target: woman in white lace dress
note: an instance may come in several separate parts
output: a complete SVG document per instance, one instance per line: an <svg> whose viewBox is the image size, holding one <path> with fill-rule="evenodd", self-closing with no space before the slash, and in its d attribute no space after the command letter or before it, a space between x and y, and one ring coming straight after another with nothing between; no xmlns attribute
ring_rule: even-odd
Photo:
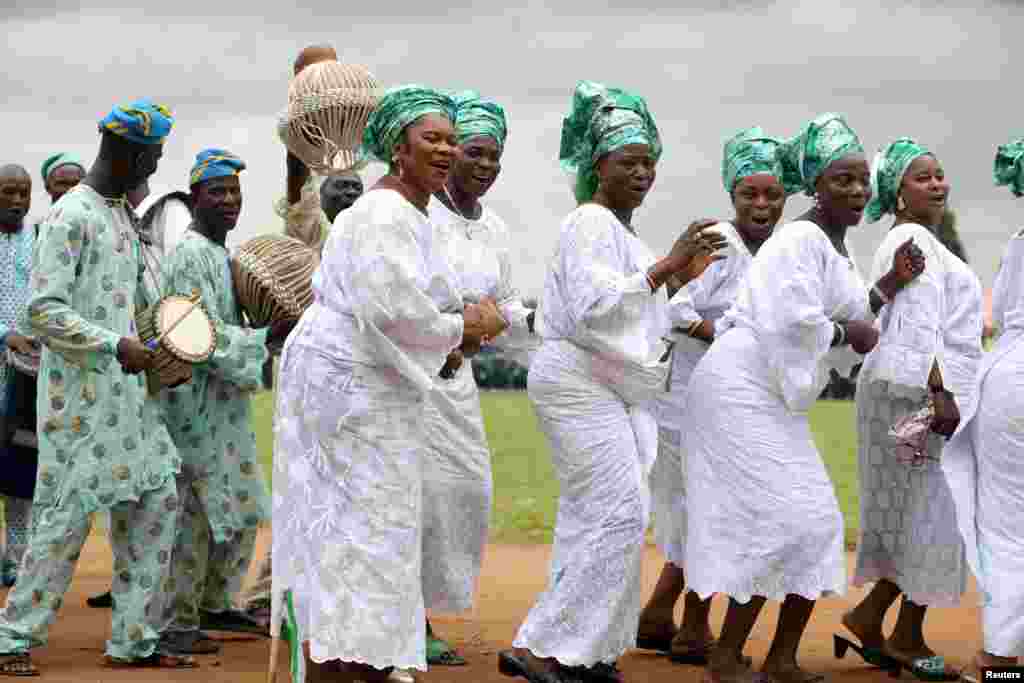
<svg viewBox="0 0 1024 683"><path fill-rule="evenodd" d="M974 401L974 383L982 353L982 286L974 272L938 239L950 187L941 164L933 154L909 138L899 138L877 155L873 170L873 198L867 209L868 221L875 222L887 214L895 214L895 222L876 252L872 274L881 278L899 246L910 238L924 254L928 268L913 284L898 292L882 279L874 295L884 297L879 314L880 341L866 357L858 378L857 395L860 501L860 529L854 586L875 582L872 589L842 622L859 639L863 658L875 665L895 667L897 662L921 680L955 680L959 675L926 645L922 626L928 606L955 607L966 588L966 564L951 494L939 460L945 439L954 432L961 412ZM935 411L925 459L911 463L898 459L896 444L888 432L895 422L925 406L930 397ZM903 599L896 625L888 639L883 634L884 615L902 593Z"/></svg>
<svg viewBox="0 0 1024 683"><path fill-rule="evenodd" d="M696 222L674 245L669 255L658 261L638 236L631 219L653 183L662 142L642 97L588 81L577 85L572 112L563 123L561 153L562 165L577 174L575 193L580 205L563 222L538 312L537 329L543 340L531 363L527 390L547 440L561 488L548 590L541 594L515 637L514 649L500 654L499 667L504 674L543 682L621 680L615 661L635 644L639 617L641 557L651 502L647 478L657 450L657 426L651 411L655 393L663 390L668 370L662 338L668 331L664 282L677 273L684 284L702 271L725 240L720 234L700 232L714 221Z"/></svg>
<svg viewBox="0 0 1024 683"><path fill-rule="evenodd" d="M670 301L669 316L674 331L669 391L661 394L658 407L659 450L651 476L655 537L666 560L655 590L641 614L636 647L670 652L675 663L704 664L714 641L709 622L710 600L702 601L691 591L686 593L683 623L677 631L672 612L685 587L683 560L686 535L685 476L680 448L681 430L686 427L679 421L691 373L715 337L715 325L735 299L740 283L753 258L780 220L788 192L799 190L799 178L785 172L779 156L780 141L766 136L759 127L743 130L725 142L721 178L736 211L733 221L717 223L713 229L728 237L728 258L712 264Z"/></svg>
<svg viewBox="0 0 1024 683"><path fill-rule="evenodd" d="M798 171L805 191L816 198L812 210L780 228L760 249L741 284L735 303L716 327L716 340L692 373L681 420L687 479L685 561L691 589L704 600L719 592L731 597L720 637L709 658L709 681L748 681L757 679L741 651L767 598L782 601L776 634L762 671L779 683L804 682L820 678L800 670L795 659L800 641L818 597L844 594L846 581L843 520L828 473L812 439L807 412L825 386L834 363L829 351L848 344L860 354L873 348L878 334L869 321L868 291L849 256L846 231L858 224L871 193L868 164L857 136L838 114L823 114L807 124L801 134L785 145L785 162ZM909 243L896 256L900 282L911 278L910 267L924 267Z"/></svg>
<svg viewBox="0 0 1024 683"><path fill-rule="evenodd" d="M290 336L282 355L277 411L273 507L273 629L279 622L280 597L287 590L286 615L295 679L304 680L303 665L333 681L384 681L393 667L426 670L421 579L422 404L449 352L460 345L469 351L505 327L493 302L462 306L454 276L436 247L426 209L431 195L444 185L454 156L453 103L449 96L418 85L388 90L367 123L363 144L367 153L391 165L391 172L341 216L332 230L314 278L315 300Z"/></svg>
<svg viewBox="0 0 1024 683"><path fill-rule="evenodd" d="M492 496L491 462L478 391L471 366L456 349L434 381L437 387L426 404L426 438L424 467L423 589L426 608L432 613L459 613L473 607L484 548L487 540ZM459 145L447 185L431 199L429 210L439 244L455 271L464 302L473 303L488 297L495 300L509 328L492 342L492 348L524 364L538 337L532 334L533 312L525 307L512 284L508 229L497 213L480 201L498 177L508 128L503 107L472 92L456 94L456 133ZM432 665L461 665L466 661L434 633L427 621L427 662Z"/></svg>
<svg viewBox="0 0 1024 683"><path fill-rule="evenodd" d="M983 597L982 607L983 649L975 655L973 678L980 681L977 669L983 666L1013 666L1024 656L1024 459L1024 278L1024 229L1010 239L993 288L992 315L1000 335L993 350L985 354L976 380L976 399L962 413L961 425L944 450L942 463L954 498L959 525L966 547L966 556ZM1024 197L1024 137L999 147L995 164L996 184L1009 186L1015 197Z"/></svg>

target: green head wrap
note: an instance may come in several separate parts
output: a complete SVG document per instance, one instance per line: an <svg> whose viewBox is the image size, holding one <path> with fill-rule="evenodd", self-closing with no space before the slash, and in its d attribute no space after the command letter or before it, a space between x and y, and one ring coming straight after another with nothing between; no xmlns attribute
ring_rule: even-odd
<svg viewBox="0 0 1024 683"><path fill-rule="evenodd" d="M455 103L449 95L435 89L419 85L405 85L392 88L386 91L367 121L363 134L361 156L375 159L386 164L391 164L394 148L398 142L401 134L406 127L424 115L438 112L454 122L455 118Z"/></svg>
<svg viewBox="0 0 1024 683"><path fill-rule="evenodd" d="M653 160L658 160L662 152L662 146L658 130L643 98L618 88L611 88L589 81L581 81L574 92L571 114L563 120L560 154L562 168L576 176L574 191L577 201L582 203L590 200L596 191L598 183L595 167L599 159L610 152L630 144L643 144L649 147Z"/></svg>
<svg viewBox="0 0 1024 683"><path fill-rule="evenodd" d="M499 151L503 150L508 131L506 115L502 106L496 102L482 98L476 91L465 91L453 95L456 108L456 117L455 126L457 138L460 145L472 138L480 136L490 136L496 141Z"/></svg>
<svg viewBox="0 0 1024 683"><path fill-rule="evenodd" d="M806 195L813 196L815 192L815 183L818 178L831 163L850 155L865 152L856 134L848 125L842 115L834 113L826 113L819 116L806 124L800 134L785 143L783 152L786 157L786 163L798 169Z"/></svg>
<svg viewBox="0 0 1024 683"><path fill-rule="evenodd" d="M877 222L884 214L895 213L899 191L904 175L914 160L924 155L935 156L910 138L904 137L896 140L878 153L873 161L871 177L872 197L865 210L865 215L869 223Z"/></svg>
<svg viewBox="0 0 1024 683"><path fill-rule="evenodd" d="M723 184L727 192L731 195L737 183L745 177L760 174L767 174L775 177L782 184L787 195L797 192L802 188L802 181L796 167L788 164L786 158L781 152L782 141L776 138L766 136L760 127L753 127L741 131L725 142L724 148L722 172Z"/></svg>
<svg viewBox="0 0 1024 683"><path fill-rule="evenodd" d="M41 169L41 175L45 184L49 177L50 173L62 166L71 165L79 167L84 174L86 170L83 160L76 154L63 152L48 157L43 163Z"/></svg>
<svg viewBox="0 0 1024 683"><path fill-rule="evenodd" d="M1008 185L1015 197L1024 196L1024 138L1019 138L1007 144L998 147L994 165L994 177L997 186Z"/></svg>

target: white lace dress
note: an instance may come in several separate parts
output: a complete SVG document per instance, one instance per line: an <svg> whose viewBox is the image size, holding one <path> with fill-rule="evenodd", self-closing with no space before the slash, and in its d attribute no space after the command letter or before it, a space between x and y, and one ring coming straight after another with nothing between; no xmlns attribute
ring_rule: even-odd
<svg viewBox="0 0 1024 683"><path fill-rule="evenodd" d="M700 277L693 280L672 298L668 311L673 328L672 337L673 345L668 391L658 394L657 415L659 425L657 457L651 475L651 485L655 539L667 561L682 568L686 536L686 485L685 462L680 448L682 431L685 427L681 422L685 394L692 372L709 347L708 343L680 332L699 320L718 321L734 301L742 278L750 264L753 256L732 224L723 221L710 229L725 235L729 244L721 253L727 257L711 264Z"/></svg>
<svg viewBox="0 0 1024 683"><path fill-rule="evenodd" d="M868 294L853 262L840 254L816 224L798 220L783 226L762 246L748 270L733 307L721 321L718 337L694 370L685 399L683 445L687 477L687 533L684 560L691 589L704 598L722 592L745 604L754 595L780 600L793 593L810 599L845 593L844 523L831 481L812 438L807 412L828 381L834 322L867 318Z"/></svg>
<svg viewBox="0 0 1024 683"><path fill-rule="evenodd" d="M895 444L887 432L895 421L925 405L928 379L932 365L936 362L962 413L976 400L975 379L982 355L982 286L974 272L923 226L907 223L892 228L876 252L872 282L890 269L896 249L910 237L926 256L926 271L879 311L880 339L875 349L865 357L857 389L860 528L854 586L887 579L900 587L908 599L920 605L955 607L966 588L967 566L957 525L953 500L939 460L912 467L895 457ZM946 442L939 434L930 434L927 451L938 459Z"/></svg>
<svg viewBox="0 0 1024 683"><path fill-rule="evenodd" d="M421 564L423 401L448 353L460 344L463 327L459 314L442 312L461 308L454 278L435 246L431 222L395 191L374 189L337 217L314 277L315 301L289 337L282 356L275 436L273 515L273 626L278 625L281 592L291 589L300 641L309 641L313 661L341 660L385 667L426 669Z"/></svg>
<svg viewBox="0 0 1024 683"><path fill-rule="evenodd" d="M669 363L660 361L667 348L661 338L668 332L665 288L652 295L645 273L655 260L649 249L605 208L589 203L576 209L563 222L557 248L547 276L537 318L537 330L544 342L531 363L527 389L547 441L561 488L549 584L530 611L513 644L527 649L539 657L553 657L566 666L612 663L635 643L640 611L640 570L644 536L650 509L648 476L657 451L657 425L651 412L654 395L664 387Z"/></svg>
<svg viewBox="0 0 1024 683"><path fill-rule="evenodd" d="M966 556L982 594L982 621L985 651L1003 657L1024 657L1024 469L1024 290L1024 230L1010 241L993 289L993 321L1002 332L993 350L984 355L976 381L977 400L961 411L961 424L944 450L942 463L955 503L959 528L965 542Z"/></svg>
<svg viewBox="0 0 1024 683"><path fill-rule="evenodd" d="M478 392L469 358L451 379L434 378L436 389L425 404L425 438L423 512L423 591L426 608L438 612L460 612L473 607L483 553L488 535L492 495L491 463ZM525 363L531 349L537 345L538 338L527 330L528 312L512 286L507 229L503 221L485 205L479 220L466 220L433 197L428 208L435 227L438 245L454 268L464 302L476 302L487 296L496 300L509 328L493 342L498 351Z"/></svg>

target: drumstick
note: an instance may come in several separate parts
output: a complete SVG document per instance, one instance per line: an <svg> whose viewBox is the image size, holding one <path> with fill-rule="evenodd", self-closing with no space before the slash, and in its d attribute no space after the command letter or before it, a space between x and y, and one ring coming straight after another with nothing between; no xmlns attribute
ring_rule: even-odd
<svg viewBox="0 0 1024 683"><path fill-rule="evenodd" d="M195 292L189 299L192 303L166 330L153 340L146 345L151 350L156 350L164 337L172 332L183 320L189 316L192 312L201 302L201 298L199 293Z"/></svg>

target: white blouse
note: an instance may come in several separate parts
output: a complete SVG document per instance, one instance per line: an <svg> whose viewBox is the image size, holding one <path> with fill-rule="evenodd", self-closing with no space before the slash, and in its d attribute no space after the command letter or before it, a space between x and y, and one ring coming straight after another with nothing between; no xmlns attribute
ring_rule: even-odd
<svg viewBox="0 0 1024 683"><path fill-rule="evenodd" d="M665 339L670 327L667 311L668 300L664 287L652 294L647 279L647 270L656 262L652 252L640 239L626 228L609 209L595 204L584 204L572 212L563 222L551 266L548 271L537 316L536 329L545 342L559 341L568 343L602 366L601 376L618 378L614 381L624 393L636 397L650 393L650 388L664 384L669 364L663 361L668 347Z"/></svg>
<svg viewBox="0 0 1024 683"><path fill-rule="evenodd" d="M925 388L933 363L937 362L946 386L961 400L972 394L975 377L982 353L981 341L983 329L982 290L980 281L970 268L924 226L906 222L891 229L876 252L872 272L873 282L890 270L896 249L911 237L926 256L925 271L879 310L880 339L875 349L866 356L861 372L865 381L882 380L903 386Z"/></svg>
<svg viewBox="0 0 1024 683"><path fill-rule="evenodd" d="M716 327L717 336L734 325L751 329L771 357L770 375L776 382L782 398L791 411L803 412L810 408L829 380L829 370L848 363L850 354L844 349L830 349L835 333L834 323L868 319L869 313L867 290L853 261L837 251L824 231L812 221L798 220L781 226L765 243L751 262L745 277L741 280L735 303Z"/></svg>
<svg viewBox="0 0 1024 683"><path fill-rule="evenodd" d="M322 260L313 277L314 304L308 309L289 343L305 343L334 358L372 365L393 367L425 393L434 389L433 377L439 372L449 352L461 344L463 331L462 308L456 277L438 246L431 221L396 191L381 189L366 193L337 217L323 252Z"/></svg>
<svg viewBox="0 0 1024 683"><path fill-rule="evenodd" d="M752 261L753 257L736 228L730 222L721 222L709 229L723 235L728 243L719 253L727 257L709 265L701 275L688 283L671 299L668 309L669 318L673 328L672 336L676 344L673 350L673 364L683 355L691 356L691 366L696 363L710 345L684 333L693 323L704 320L714 323L720 319L732 305L738 293L741 281Z"/></svg>
<svg viewBox="0 0 1024 683"><path fill-rule="evenodd" d="M500 353L528 368L529 356L538 344L539 338L528 331L527 317L530 311L523 303L512 283L509 232L503 220L487 206L483 206L481 216L475 220L467 219L451 210L435 197L432 196L428 209L440 247L455 272L463 303L476 303L486 296L494 299L509 327L492 343Z"/></svg>
<svg viewBox="0 0 1024 683"><path fill-rule="evenodd" d="M1008 243L992 290L992 310L993 324L1001 336L1011 331L1015 333L1024 332L1024 230L1020 230Z"/></svg>

